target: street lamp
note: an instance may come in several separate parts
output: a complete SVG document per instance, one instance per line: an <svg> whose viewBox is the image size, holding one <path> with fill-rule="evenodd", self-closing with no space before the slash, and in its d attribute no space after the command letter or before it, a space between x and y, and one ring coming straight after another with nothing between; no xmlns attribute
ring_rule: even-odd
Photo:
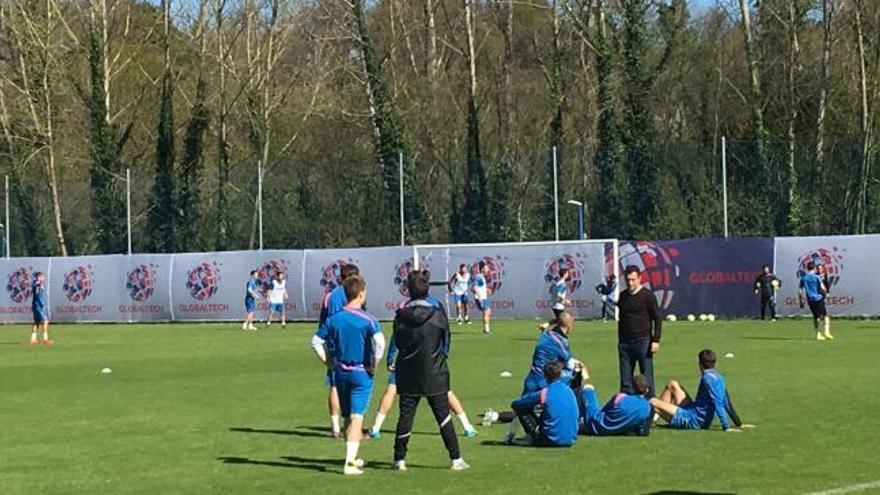
<svg viewBox="0 0 880 495"><path fill-rule="evenodd" d="M575 206L579 208L578 226L579 240L585 240L585 228L584 224L585 212L585 203L580 201L574 200L568 200L567 203Z"/></svg>

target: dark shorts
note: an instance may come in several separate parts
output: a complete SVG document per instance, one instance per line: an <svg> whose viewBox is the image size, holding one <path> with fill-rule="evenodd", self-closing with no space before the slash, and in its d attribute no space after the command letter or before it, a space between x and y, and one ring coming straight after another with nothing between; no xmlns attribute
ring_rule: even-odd
<svg viewBox="0 0 880 495"><path fill-rule="evenodd" d="M252 313L255 311L256 307L256 303L254 299L252 298L246 298L245 301L245 305L246 313Z"/></svg>
<svg viewBox="0 0 880 495"><path fill-rule="evenodd" d="M280 313L284 313L284 304L282 303L270 303L269 308L270 312Z"/></svg>
<svg viewBox="0 0 880 495"><path fill-rule="evenodd" d="M818 319L827 317L827 312L824 299L816 301L808 301L808 305L812 314L813 318Z"/></svg>
<svg viewBox="0 0 880 495"><path fill-rule="evenodd" d="M33 309L33 319L34 323L38 324L46 322L49 320L48 313L45 309L41 310L37 309Z"/></svg>

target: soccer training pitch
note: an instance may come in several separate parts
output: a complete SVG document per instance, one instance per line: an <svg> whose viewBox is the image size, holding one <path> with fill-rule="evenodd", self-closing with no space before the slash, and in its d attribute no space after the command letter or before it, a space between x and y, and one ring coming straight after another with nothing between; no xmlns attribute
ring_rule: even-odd
<svg viewBox="0 0 880 495"><path fill-rule="evenodd" d="M693 395L698 381L696 354L704 346L715 350L740 417L757 428L739 433L712 431L682 432L656 427L648 438L580 438L572 449L538 449L502 445L506 424L480 428L478 414L486 408L506 409L521 389L536 336L534 321L498 321L491 336L480 334L480 325L454 326L451 362L453 387L481 434L475 438L461 438L463 456L472 466L468 472L451 472L430 409L422 403L408 455L409 472L390 470L396 406L385 423L382 439L363 443L360 455L369 462L364 476L353 479L341 475L344 442L329 438L323 370L308 347L314 324L260 326L259 332L242 332L238 324L97 325L53 326L54 347L29 347L26 327L0 326L0 419L3 433L0 448L0 493L360 493L568 493L810 493L845 487L880 493L880 363L880 323L873 321L834 321L834 342L816 342L808 320L774 322L677 322L664 324L662 349L655 359L657 382L679 379ZM615 392L618 374L615 323L579 322L572 337L572 351L586 362L603 403ZM370 410L374 412L386 383L384 368L377 376ZM513 378L498 377L506 369Z"/></svg>

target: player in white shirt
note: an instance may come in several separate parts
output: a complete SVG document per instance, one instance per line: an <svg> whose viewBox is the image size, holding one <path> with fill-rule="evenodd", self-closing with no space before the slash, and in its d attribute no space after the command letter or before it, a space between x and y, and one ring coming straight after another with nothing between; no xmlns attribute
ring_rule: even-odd
<svg viewBox="0 0 880 495"><path fill-rule="evenodd" d="M277 271L270 285L269 292L269 302L267 318L267 325L271 324L273 313L278 313L280 316L282 327L286 327L286 320L285 305L288 295L286 288L286 279L283 272Z"/></svg>
<svg viewBox="0 0 880 495"><path fill-rule="evenodd" d="M570 273L568 268L561 268L558 273L558 279L552 283L549 290L551 307L554 313L554 318L549 322L539 325L539 330L546 330L560 322L560 317L565 311L567 306L571 306L571 301L567 299L568 281L570 278Z"/></svg>
<svg viewBox="0 0 880 495"><path fill-rule="evenodd" d="M483 333L491 333L490 323L491 319L491 301L489 300L490 290L488 286L488 282L487 277L489 273L489 268L485 262L480 261L478 265L479 270L478 274L474 277L472 288L475 298L475 302L477 306L482 312Z"/></svg>
<svg viewBox="0 0 880 495"><path fill-rule="evenodd" d="M462 325L462 322L471 323L468 313L468 291L470 284L471 277L467 265L461 264L458 270L450 279L447 284L450 292L454 295L455 304L457 316L457 323Z"/></svg>

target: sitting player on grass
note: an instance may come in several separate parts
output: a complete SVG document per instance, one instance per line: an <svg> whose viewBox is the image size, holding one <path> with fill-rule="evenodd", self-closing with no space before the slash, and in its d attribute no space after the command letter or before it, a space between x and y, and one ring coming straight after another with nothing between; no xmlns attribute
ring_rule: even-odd
<svg viewBox="0 0 880 495"><path fill-rule="evenodd" d="M653 413L651 406L646 398L649 392L649 386L647 378L643 375L636 375L632 381L634 394L618 392L601 408L595 388L589 384L584 386L579 398L580 418L580 434L592 436L618 436L634 434L640 436L647 436L650 431Z"/></svg>
<svg viewBox="0 0 880 495"><path fill-rule="evenodd" d="M512 402L511 406L518 416L526 434L523 438L515 439L514 426L508 433L506 440L508 444L545 447L570 447L576 440L578 432L578 408L577 401L568 381L562 377L564 364L558 360L547 364L544 368L544 375L548 386L542 390L526 394ZM540 414L536 413L537 406L541 406Z"/></svg>
<svg viewBox="0 0 880 495"><path fill-rule="evenodd" d="M733 407L728 394L724 377L715 369L716 355L712 350L702 349L698 355L701 378L696 399L692 399L677 381L673 380L668 383L660 397L649 399L656 413L664 419L672 428L689 430L708 429L717 414L723 431L740 431L738 427L751 427L751 425L743 425ZM731 420L737 428L731 428Z"/></svg>

